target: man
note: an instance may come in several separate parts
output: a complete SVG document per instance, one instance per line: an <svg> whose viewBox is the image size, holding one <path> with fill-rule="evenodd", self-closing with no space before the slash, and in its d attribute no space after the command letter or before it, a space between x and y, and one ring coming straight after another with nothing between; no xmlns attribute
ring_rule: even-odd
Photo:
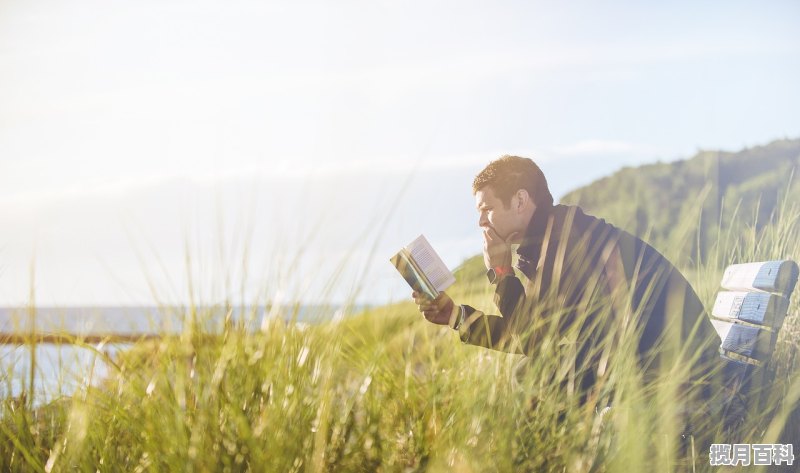
<svg viewBox="0 0 800 473"><path fill-rule="evenodd" d="M606 380L615 355L626 347L637 359L644 383L678 374L681 393L708 399L712 389L708 383L710 370L718 364L717 348L719 341L699 298L679 271L656 250L641 240L573 206L555 205L542 172L532 160L514 156L504 156L492 162L476 176L473 186L484 241L483 254L489 283L495 286L495 303L501 315L490 315L466 305L458 305L444 292L434 301L416 293L412 294L426 320L458 330L462 342L534 356L542 346L564 346L552 340L570 340L571 371L562 380L570 393L579 395L582 403L599 396L591 392L600 380ZM513 244L518 244L516 267L512 266Z"/></svg>

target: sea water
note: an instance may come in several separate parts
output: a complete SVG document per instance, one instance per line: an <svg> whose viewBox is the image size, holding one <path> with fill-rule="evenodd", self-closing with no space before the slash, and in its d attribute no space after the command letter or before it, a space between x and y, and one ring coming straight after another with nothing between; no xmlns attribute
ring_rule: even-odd
<svg viewBox="0 0 800 473"><path fill-rule="evenodd" d="M63 396L70 396L78 389L98 382L108 375L109 365L106 360L115 358L118 352L131 346L125 343L100 344L83 347L67 344L37 343L34 348L30 345L0 344L0 399L19 396L24 392L29 392L32 378L35 404L41 404ZM64 307L33 308L0 308L0 337L5 334L68 334L77 336L94 335L126 335L149 334L176 335L181 332L186 316L192 311L185 307ZM209 332L221 331L227 321L254 331L258 330L265 318L276 317L300 323L317 323L343 314L344 308L335 306L299 305L277 309L268 307L245 308L239 307L213 307L195 308L196 320ZM34 360L33 374L30 366Z"/></svg>

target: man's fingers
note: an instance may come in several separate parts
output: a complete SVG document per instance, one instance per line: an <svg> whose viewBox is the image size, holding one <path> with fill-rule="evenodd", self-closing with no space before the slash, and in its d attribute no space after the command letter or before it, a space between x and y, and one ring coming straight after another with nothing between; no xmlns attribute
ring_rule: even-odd
<svg viewBox="0 0 800 473"><path fill-rule="evenodd" d="M446 294L442 293L434 300L435 307L440 310L444 309L448 304L450 300L450 299Z"/></svg>
<svg viewBox="0 0 800 473"><path fill-rule="evenodd" d="M447 300L436 300L432 301L428 300L422 300L417 303L421 309L440 310L446 307L448 303Z"/></svg>
<svg viewBox="0 0 800 473"><path fill-rule="evenodd" d="M498 234L493 228L489 227L487 227L484 233L489 241L502 240Z"/></svg>
<svg viewBox="0 0 800 473"><path fill-rule="evenodd" d="M447 303L445 302L438 303L436 302L423 302L418 304L418 308L420 312L424 313L427 317L439 314L446 307Z"/></svg>
<svg viewBox="0 0 800 473"><path fill-rule="evenodd" d="M422 312L425 318L431 322L440 323L442 322L442 315L440 311L436 310L428 310L430 311L426 311Z"/></svg>
<svg viewBox="0 0 800 473"><path fill-rule="evenodd" d="M494 242L494 238L490 235L490 229L485 229L483 233L484 241L484 248L488 247L488 246Z"/></svg>
<svg viewBox="0 0 800 473"><path fill-rule="evenodd" d="M417 304L421 303L423 301L430 301L431 299L426 294L414 291L413 293L412 291L412 297Z"/></svg>
<svg viewBox="0 0 800 473"><path fill-rule="evenodd" d="M414 292L413 295L415 303L419 305L425 304L429 304L433 307L442 307L446 306L449 300L449 296L448 296L443 292L439 294L436 299L430 299L430 297L426 295Z"/></svg>
<svg viewBox="0 0 800 473"><path fill-rule="evenodd" d="M452 299L445 292L441 292L435 299L431 299L420 294L415 291L415 295L420 296L415 299L418 309L427 320L434 323L442 325L451 323L452 311Z"/></svg>

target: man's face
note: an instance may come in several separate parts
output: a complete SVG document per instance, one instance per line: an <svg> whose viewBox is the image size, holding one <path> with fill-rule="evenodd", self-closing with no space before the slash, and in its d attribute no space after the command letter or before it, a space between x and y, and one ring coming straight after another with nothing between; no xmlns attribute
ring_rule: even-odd
<svg viewBox="0 0 800 473"><path fill-rule="evenodd" d="M508 243L519 243L526 228L529 218L529 216L519 210L515 204L514 197L512 197L510 205L506 206L504 202L496 196L491 186L487 186L475 192L476 206L479 213L479 226L484 229L491 228L502 238L505 240L514 233L518 234Z"/></svg>

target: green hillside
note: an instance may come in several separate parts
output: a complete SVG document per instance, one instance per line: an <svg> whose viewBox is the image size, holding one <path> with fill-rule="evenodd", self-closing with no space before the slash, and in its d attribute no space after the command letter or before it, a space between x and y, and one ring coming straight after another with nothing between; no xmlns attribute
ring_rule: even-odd
<svg viewBox="0 0 800 473"><path fill-rule="evenodd" d="M702 151L690 159L667 163L650 164L634 168L626 167L607 177L575 190L563 197L562 203L578 204L591 214L603 217L608 221L636 235L643 237L658 248L672 248L672 257L682 260L681 256L697 259L699 249L703 257L720 239L719 227L725 229L720 238L725 239L728 231L733 235L740 235L762 229L784 205L791 205L800 199L800 187L792 176L800 167L800 139L775 141L767 145L744 149L738 152Z"/></svg>

